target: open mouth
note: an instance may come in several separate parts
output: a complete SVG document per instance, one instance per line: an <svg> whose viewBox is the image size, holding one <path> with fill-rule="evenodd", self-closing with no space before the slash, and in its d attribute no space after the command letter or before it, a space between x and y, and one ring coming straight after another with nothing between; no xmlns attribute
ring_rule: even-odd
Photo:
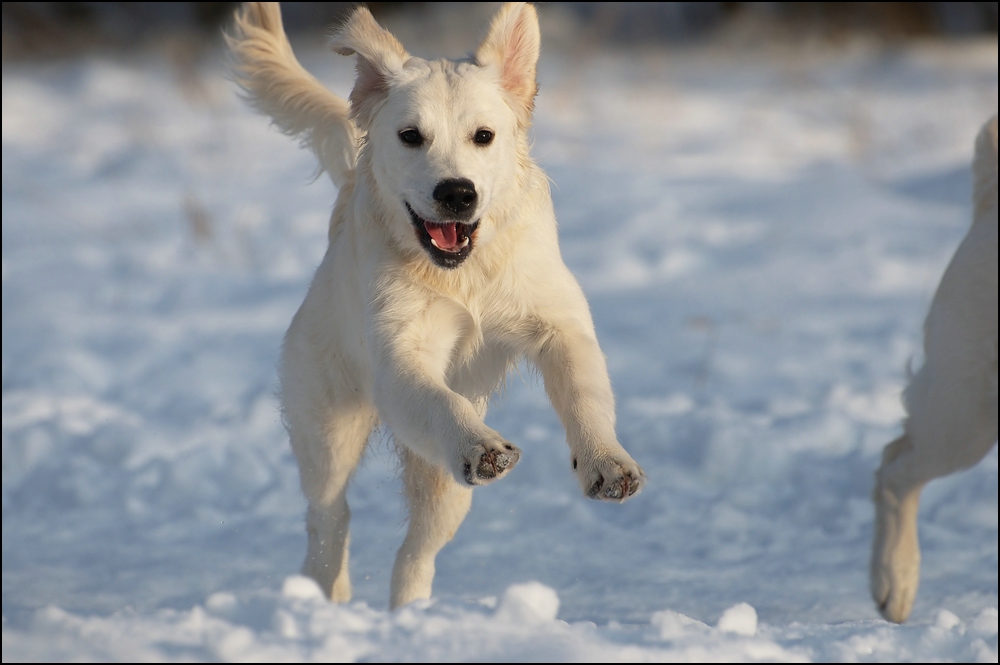
<svg viewBox="0 0 1000 665"><path fill-rule="evenodd" d="M452 269L457 267L470 255L474 242L474 234L479 224L478 220L470 224L459 222L431 222L418 216L408 203L404 202L421 244L436 264L444 269Z"/></svg>

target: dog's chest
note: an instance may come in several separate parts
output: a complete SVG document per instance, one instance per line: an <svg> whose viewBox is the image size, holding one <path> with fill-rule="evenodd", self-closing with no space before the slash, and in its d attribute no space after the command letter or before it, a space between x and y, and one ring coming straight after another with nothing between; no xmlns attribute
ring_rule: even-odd
<svg viewBox="0 0 1000 665"><path fill-rule="evenodd" d="M481 307L471 306L463 307L465 326L453 350L449 384L458 391L467 394L485 394L491 392L513 364L523 355L524 320L507 309L494 307L494 302Z"/></svg>

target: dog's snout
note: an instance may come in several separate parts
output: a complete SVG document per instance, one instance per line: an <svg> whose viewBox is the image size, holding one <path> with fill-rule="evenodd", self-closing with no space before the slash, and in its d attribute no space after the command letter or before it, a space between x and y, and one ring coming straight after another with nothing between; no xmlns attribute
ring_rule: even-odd
<svg viewBox="0 0 1000 665"><path fill-rule="evenodd" d="M448 179L440 182L433 191L433 199L448 213L464 217L471 215L477 200L477 195L474 183L467 179Z"/></svg>

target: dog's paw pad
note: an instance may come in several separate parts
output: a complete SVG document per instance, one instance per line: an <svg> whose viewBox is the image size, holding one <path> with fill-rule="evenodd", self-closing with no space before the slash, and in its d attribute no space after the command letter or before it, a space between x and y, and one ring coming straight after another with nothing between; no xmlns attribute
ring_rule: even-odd
<svg viewBox="0 0 1000 665"><path fill-rule="evenodd" d="M605 466L610 467L601 470L593 469L591 473L591 478L586 490L586 496L598 500L623 502L638 493L646 482L645 473L633 462L628 464L611 463Z"/></svg>
<svg viewBox="0 0 1000 665"><path fill-rule="evenodd" d="M515 446L504 441L491 442L476 445L472 457L465 461L463 469L466 482L471 485L481 485L486 484L503 476L516 465L520 457L520 450Z"/></svg>

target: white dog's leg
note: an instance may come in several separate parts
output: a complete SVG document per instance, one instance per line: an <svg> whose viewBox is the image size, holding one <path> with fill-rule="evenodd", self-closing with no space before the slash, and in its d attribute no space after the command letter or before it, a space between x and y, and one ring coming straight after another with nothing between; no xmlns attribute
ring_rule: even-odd
<svg viewBox="0 0 1000 665"><path fill-rule="evenodd" d="M568 321L550 322L542 334L543 341L532 358L543 375L546 391L566 430L572 457L572 466L586 495L599 500L624 501L636 494L645 482L645 474L619 443L615 431L615 404L605 360L594 334L585 300L575 310L578 316Z"/></svg>
<svg viewBox="0 0 1000 665"><path fill-rule="evenodd" d="M471 486L487 484L500 478L513 469L520 457L520 450L483 423L480 407L448 386L447 377L458 341L470 335L471 326L466 319L468 315L444 299L430 299L412 291L407 298L397 297L386 313L372 347L375 373L374 390L380 418L391 430L399 442L429 462L448 468L457 480Z"/></svg>
<svg viewBox="0 0 1000 665"><path fill-rule="evenodd" d="M368 438L377 421L374 406L358 398L347 373L331 373L321 360L325 355L318 352L312 337L302 332L310 328L303 324L310 310L305 306L312 302L308 299L294 320L286 339L281 365L283 417L289 432L291 445L299 466L301 486L309 505L306 518L308 549L302 572L316 581L324 592L335 602L347 602L351 595L348 567L349 522L350 514L346 498L347 485L364 452Z"/></svg>
<svg viewBox="0 0 1000 665"><path fill-rule="evenodd" d="M889 620L900 623L906 620L912 607L919 582L920 553L917 532L917 521L920 493L925 483L914 483L912 478L902 483L898 481L912 475L907 471L915 452L910 439L905 435L885 446L882 465L877 474L873 498L876 508L875 531L871 563L871 592L882 614Z"/></svg>
<svg viewBox="0 0 1000 665"><path fill-rule="evenodd" d="M303 428L290 423L291 442L298 461L302 487L309 504L306 519L308 542L307 554L302 569L303 574L314 579L325 593L335 602L347 602L352 595L348 568L349 528L350 512L346 498L347 484L363 453L375 420L374 409L359 409L330 419L320 430L309 428L316 432L305 441Z"/></svg>
<svg viewBox="0 0 1000 665"><path fill-rule="evenodd" d="M885 619L898 623L906 621L912 608L919 584L920 560L917 521L921 491L928 481L975 465L989 452L997 438L995 415L992 424L985 419L951 423L956 437L936 440L907 433L886 446L881 467L877 473L873 498L876 508L875 531L871 563L871 593ZM950 451L942 451L941 442L953 444ZM936 415L947 418L939 409Z"/></svg>
<svg viewBox="0 0 1000 665"><path fill-rule="evenodd" d="M458 484L448 469L427 462L412 452L400 446L400 455L404 465L403 480L409 504L410 520L407 535L397 555L393 570L391 586L391 607L396 608L418 599L428 599L431 595L437 554L452 538L468 512L472 498L472 488Z"/></svg>
<svg viewBox="0 0 1000 665"><path fill-rule="evenodd" d="M350 542L349 529L350 511L343 491L334 503L326 505L309 504L306 517L308 540L307 554L302 567L302 574L315 580L326 595L334 602L342 603L350 600L352 592L349 574L349 546Z"/></svg>

